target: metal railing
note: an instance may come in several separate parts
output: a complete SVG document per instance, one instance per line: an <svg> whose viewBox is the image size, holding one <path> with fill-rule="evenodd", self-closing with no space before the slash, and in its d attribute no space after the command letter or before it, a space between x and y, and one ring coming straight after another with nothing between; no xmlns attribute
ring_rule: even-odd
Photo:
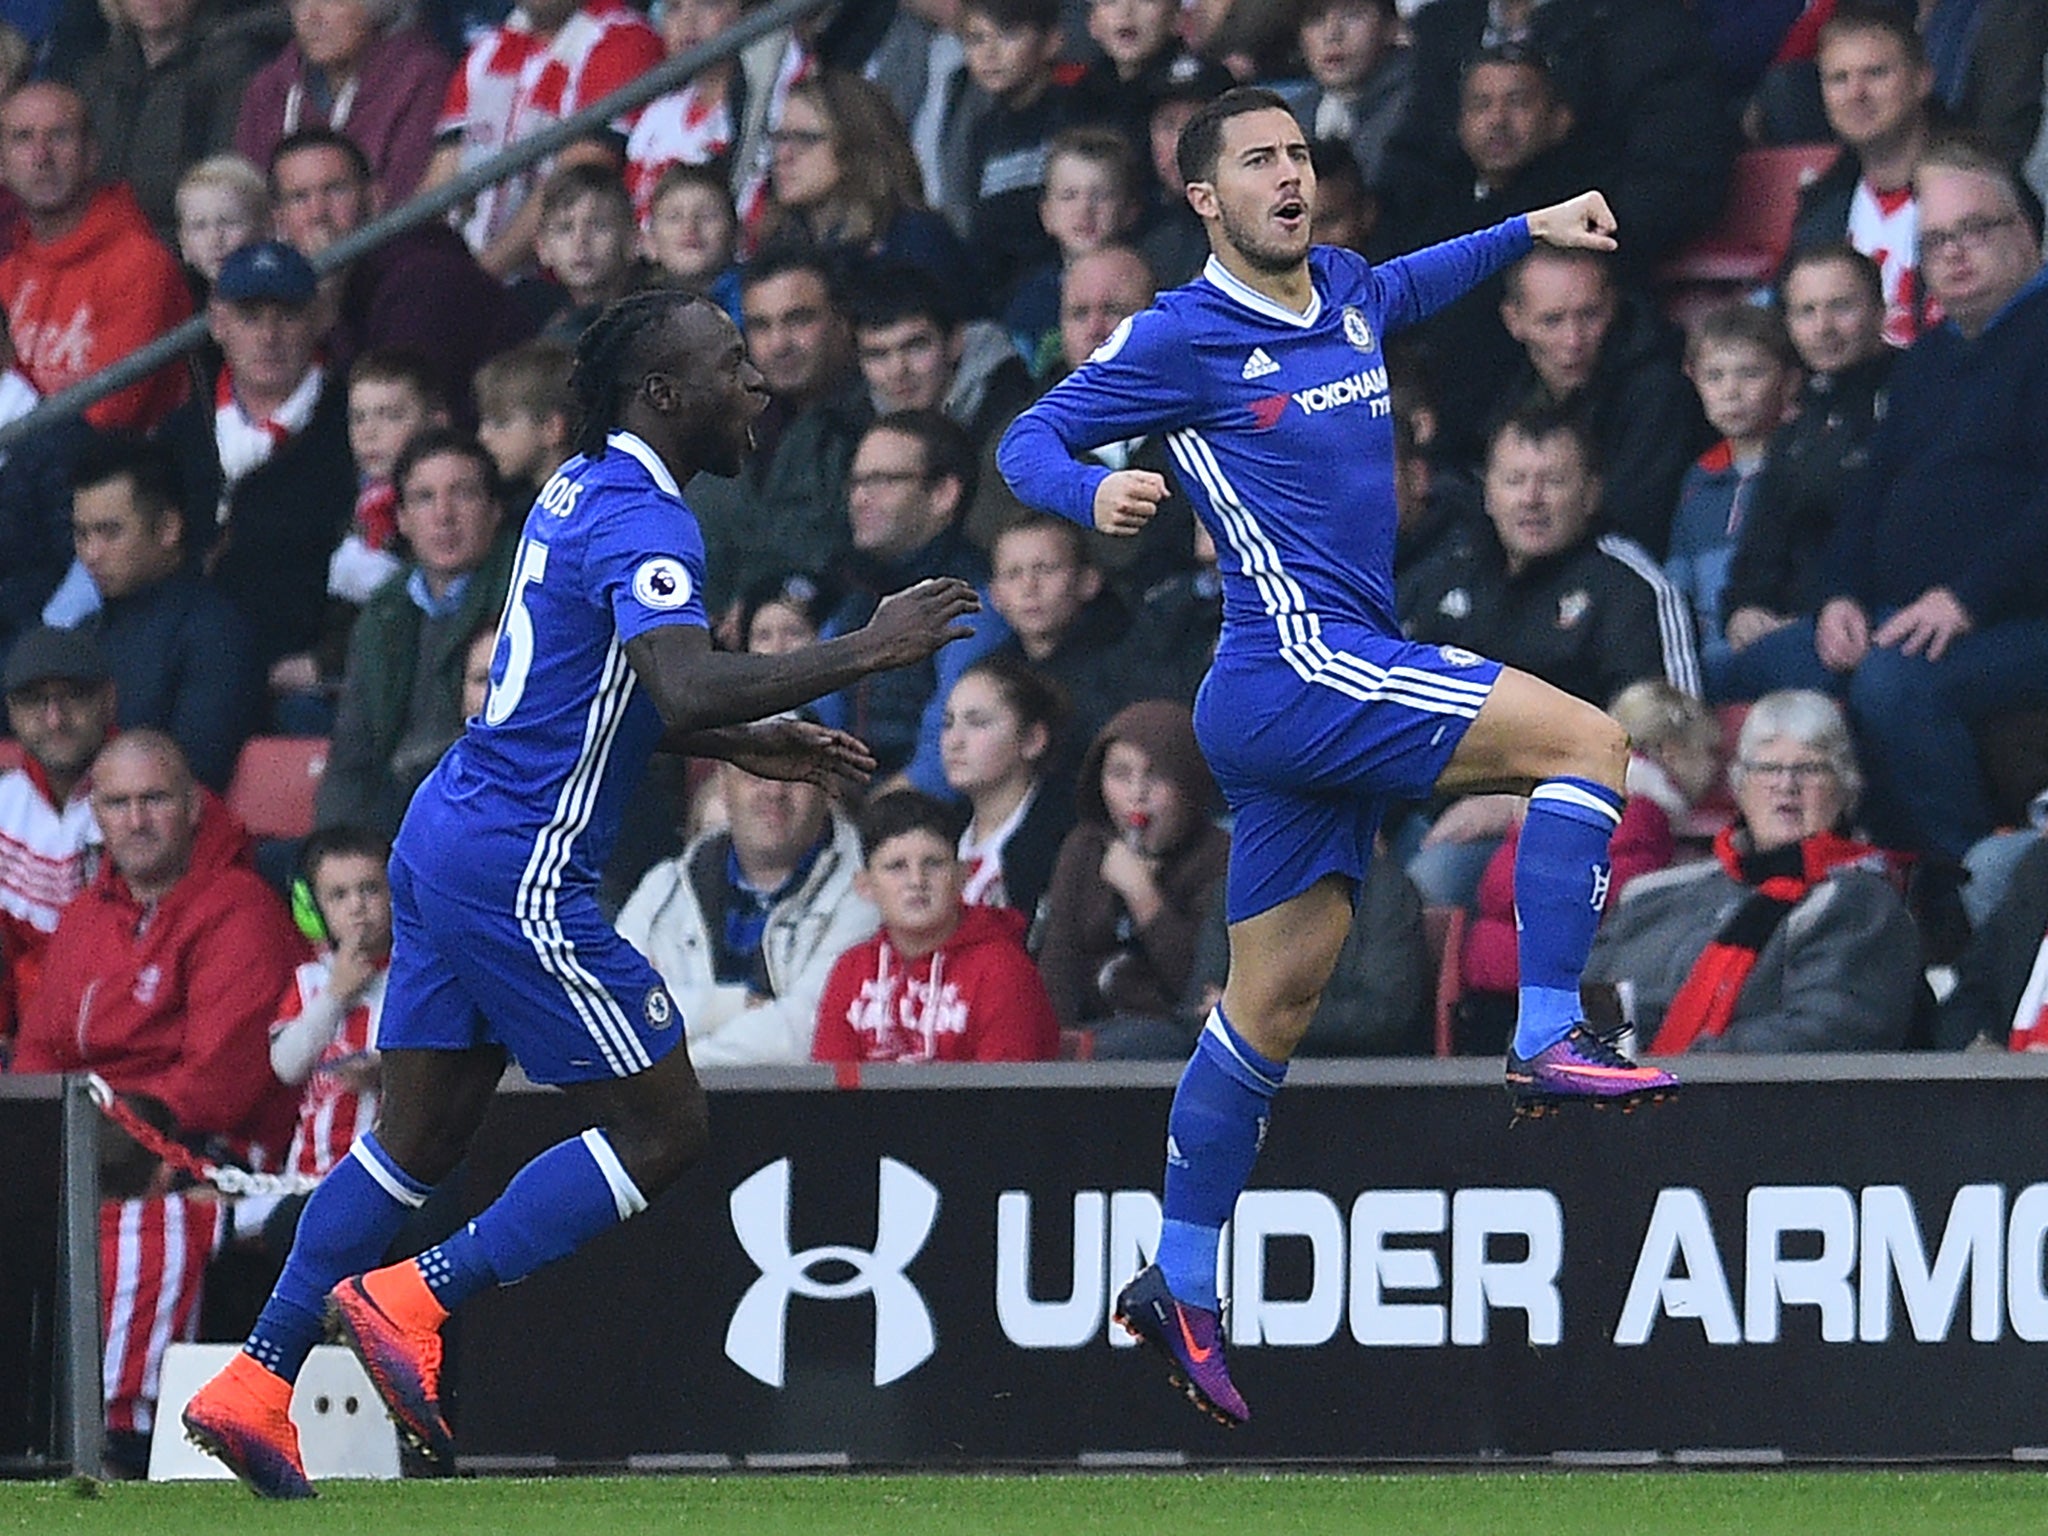
<svg viewBox="0 0 2048 1536"><path fill-rule="evenodd" d="M369 221L312 258L314 270L324 276L474 196L477 192L547 158L575 141L606 130L613 120L673 90L705 68L736 55L757 39L834 5L839 0L772 0L703 45L667 60L601 100L510 145L443 184ZM28 414L0 428L0 452L58 419L77 415L100 400L142 380L201 344L209 333L203 312L75 385L47 398Z"/></svg>

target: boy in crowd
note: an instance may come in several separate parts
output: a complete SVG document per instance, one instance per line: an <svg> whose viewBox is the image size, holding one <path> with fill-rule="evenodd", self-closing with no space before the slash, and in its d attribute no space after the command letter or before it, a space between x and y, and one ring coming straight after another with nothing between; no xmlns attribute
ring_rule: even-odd
<svg viewBox="0 0 2048 1536"><path fill-rule="evenodd" d="M957 855L958 818L939 800L910 790L881 796L862 816L859 828L864 867L855 877L855 889L879 910L883 927L876 936L842 955L832 971L821 1002L811 1055L817 1061L1009 1061L1050 1059L1057 1053L1058 1027L1046 989L1024 945L1025 915L1007 908L964 905L964 868Z"/></svg>
<svg viewBox="0 0 2048 1536"><path fill-rule="evenodd" d="M318 957L298 967L270 1035L270 1063L280 1082L303 1088L297 1125L286 1161L286 1171L316 1178L325 1175L375 1119L378 1087L377 1038L392 945L391 899L386 869L389 851L382 839L364 830L339 825L312 834L301 853L301 875L292 888L293 915L302 932L319 946ZM285 1220L294 1225L304 1200L294 1199Z"/></svg>
<svg viewBox="0 0 2048 1536"><path fill-rule="evenodd" d="M450 425L450 415L438 385L433 365L423 356L398 348L378 348L362 354L349 369L347 434L360 482L353 526L330 560L329 594L358 606L404 564L390 548L396 538L397 493L392 481L394 466L408 441L426 427Z"/></svg>
<svg viewBox="0 0 2048 1536"><path fill-rule="evenodd" d="M573 354L558 342L537 340L511 348L486 362L477 372L472 386L479 412L478 440L492 459L504 488L504 504L515 509L525 505L571 454L571 424L575 409L569 385Z"/></svg>
<svg viewBox="0 0 2048 1536"><path fill-rule="evenodd" d="M664 169L652 190L639 239L640 255L655 268L654 279L707 295L737 321L741 319L738 268L735 259L739 230L738 216L724 175L715 167L679 163Z"/></svg>
<svg viewBox="0 0 2048 1536"><path fill-rule="evenodd" d="M1039 213L1040 225L1058 253L1022 277L1003 318L1020 352L1038 373L1057 351L1060 289L1063 272L1072 260L1128 238L1143 211L1141 192L1143 171L1133 143L1116 130L1098 125L1064 128L1052 142L1047 157Z"/></svg>
<svg viewBox="0 0 2048 1536"><path fill-rule="evenodd" d="M1056 247L1039 222L1038 207L1052 141L1071 116L1070 91L1056 82L1055 65L1062 43L1059 0L963 0L960 25L968 76L994 103L970 128L968 184L974 193L968 241L984 260L985 290L999 307L1006 304L1020 276L1056 256Z"/></svg>
<svg viewBox="0 0 2048 1536"><path fill-rule="evenodd" d="M587 163L566 165L551 175L541 190L536 254L567 300L543 324L542 337L571 347L603 308L632 289L636 227L631 200L619 172L607 166Z"/></svg>
<svg viewBox="0 0 2048 1536"><path fill-rule="evenodd" d="M1665 574L1690 602L1703 651L1725 650L1720 617L1722 599L1749 498L1772 435L1785 419L1801 380L1800 362L1782 320L1776 312L1737 302L1705 315L1686 340L1685 369L1699 396L1706 419L1721 438L1686 471L1673 521Z"/></svg>
<svg viewBox="0 0 2048 1536"><path fill-rule="evenodd" d="M1076 114L1080 120L1110 127L1137 144L1143 142L1160 82L1176 63L1191 57L1182 53L1176 27L1180 7L1175 0L1087 0L1087 32L1104 54L1084 71L1074 86Z"/></svg>
<svg viewBox="0 0 2048 1536"><path fill-rule="evenodd" d="M1412 88L1411 55L1398 44L1400 21L1394 0L1309 0L1299 11L1297 39L1311 79L1301 92L1288 91L1289 103L1312 141L1336 140L1347 145L1368 187L1377 183L1385 145L1404 114Z"/></svg>

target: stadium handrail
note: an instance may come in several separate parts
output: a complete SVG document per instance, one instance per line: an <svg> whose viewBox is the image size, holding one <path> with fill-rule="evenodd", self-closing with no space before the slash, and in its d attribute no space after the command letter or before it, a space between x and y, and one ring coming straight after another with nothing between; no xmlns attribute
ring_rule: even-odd
<svg viewBox="0 0 2048 1536"><path fill-rule="evenodd" d="M443 184L377 216L311 259L315 272L323 276L347 264L577 140L606 129L614 119L673 90L703 69L735 55L758 39L838 2L834 0L771 0L704 44L667 60L597 102L510 145ZM87 378L41 401L30 413L0 427L0 453L58 419L77 415L98 401L136 383L198 346L209 333L203 312Z"/></svg>

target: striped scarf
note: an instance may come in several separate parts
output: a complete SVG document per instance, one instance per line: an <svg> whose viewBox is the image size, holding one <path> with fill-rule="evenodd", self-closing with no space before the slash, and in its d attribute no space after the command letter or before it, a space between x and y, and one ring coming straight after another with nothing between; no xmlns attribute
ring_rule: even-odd
<svg viewBox="0 0 2048 1536"><path fill-rule="evenodd" d="M1729 876L1752 891L1732 912L1702 952L1669 1007L1651 1048L1653 1055L1682 1054L1702 1036L1721 1036L1732 1020L1737 1000L1760 954L1800 901L1837 868L1857 864L1879 868L1886 857L1881 849L1825 831L1768 852L1745 851L1736 843L1734 827L1724 828L1715 840L1714 855Z"/></svg>

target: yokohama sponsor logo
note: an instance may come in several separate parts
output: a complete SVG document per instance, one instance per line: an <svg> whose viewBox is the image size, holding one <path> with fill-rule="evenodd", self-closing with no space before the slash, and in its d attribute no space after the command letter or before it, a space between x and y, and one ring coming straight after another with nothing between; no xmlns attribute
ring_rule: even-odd
<svg viewBox="0 0 2048 1536"><path fill-rule="evenodd" d="M1385 366L1376 366L1326 383L1315 385L1293 394L1292 398L1308 415L1385 396L1388 388Z"/></svg>

